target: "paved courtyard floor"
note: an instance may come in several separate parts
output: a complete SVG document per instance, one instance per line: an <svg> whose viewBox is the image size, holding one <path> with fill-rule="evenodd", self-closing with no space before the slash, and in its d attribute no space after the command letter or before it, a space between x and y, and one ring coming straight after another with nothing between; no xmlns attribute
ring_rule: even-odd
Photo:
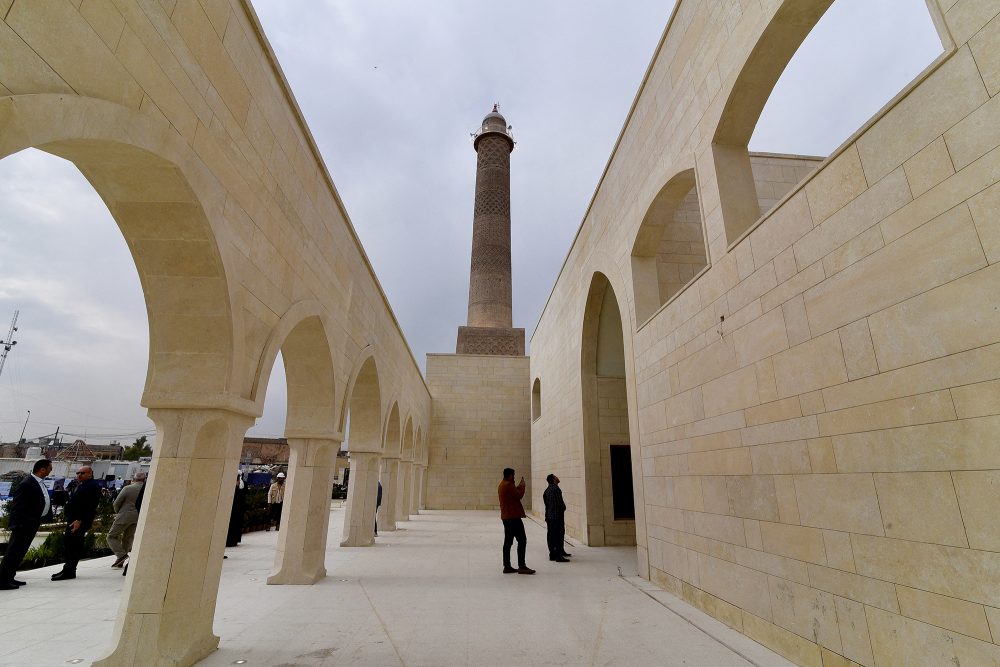
<svg viewBox="0 0 1000 667"><path fill-rule="evenodd" d="M328 578L313 586L269 586L264 583L273 561L276 532L246 534L240 547L227 549L215 625L222 644L201 665L482 665L789 665L780 657L636 576L634 548L570 546L574 562L563 564L548 562L543 526L526 519L529 565L539 570L535 576L501 574L500 551L503 530L494 512L426 511L381 536L372 548L339 548L344 511L331 509L330 545L327 555ZM109 642L123 579L110 557L82 562L76 580L61 583L48 581L57 566L24 572L18 576L29 584L18 591L0 592L0 665L52 665L87 664L103 654Z"/></svg>

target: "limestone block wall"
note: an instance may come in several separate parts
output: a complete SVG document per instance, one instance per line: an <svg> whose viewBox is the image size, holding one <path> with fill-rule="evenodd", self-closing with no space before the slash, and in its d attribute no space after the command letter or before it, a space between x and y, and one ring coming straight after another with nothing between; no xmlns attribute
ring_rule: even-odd
<svg viewBox="0 0 1000 667"><path fill-rule="evenodd" d="M443 354L427 354L427 383L433 398L428 448L426 507L433 509L498 509L497 487L505 467L514 468L519 479L522 475L529 481L529 491L523 500L526 510L530 508L530 405L529 362L527 357Z"/></svg>
<svg viewBox="0 0 1000 667"><path fill-rule="evenodd" d="M554 467L563 480L569 533L581 536L585 493L597 483L584 464L581 356L590 285L598 277L609 282L623 316L629 425L635 455L636 537L640 569L654 581L801 665L1000 664L1000 552L998 515L1000 408L1000 231L1000 4L970 0L943 0L928 4L945 46L944 54L816 169L748 221L739 162L755 120L737 111L760 103L778 75L763 71L761 52L790 57L801 26L818 17L830 2L717 3L680 0L531 341L531 377L540 381L544 410L532 426L532 462L537 503L544 472ZM636 319L630 253L649 203L675 174L695 169L710 268L645 321ZM758 198L769 195L755 177Z"/></svg>

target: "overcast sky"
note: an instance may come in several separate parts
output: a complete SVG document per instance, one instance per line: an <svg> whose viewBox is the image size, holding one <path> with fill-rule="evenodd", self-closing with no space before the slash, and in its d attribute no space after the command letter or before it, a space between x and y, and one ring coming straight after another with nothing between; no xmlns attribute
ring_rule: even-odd
<svg viewBox="0 0 1000 667"><path fill-rule="evenodd" d="M532 331L616 139L673 6L671 1L470 3L466 0L255 0L256 10L420 366L428 352L453 352L458 325L465 324L476 157L468 135L497 101L518 142L512 157L512 221L514 325ZM103 443L116 436L125 443L153 426L138 403L146 374L148 335L143 298L128 249L103 203L71 164L34 150L0 160L0 336L5 335L13 312L20 309L18 341L0 378L0 441L15 441L31 409L26 438L61 430ZM828 155L942 51L923 0L837 0L787 69L770 100L751 143L752 150ZM281 435L284 423L284 377L277 363L257 435Z"/></svg>

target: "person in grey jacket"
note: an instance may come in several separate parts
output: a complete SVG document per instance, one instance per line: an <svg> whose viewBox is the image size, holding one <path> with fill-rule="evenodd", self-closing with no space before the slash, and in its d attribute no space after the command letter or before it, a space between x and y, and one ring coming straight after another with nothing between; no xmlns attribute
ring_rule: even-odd
<svg viewBox="0 0 1000 667"><path fill-rule="evenodd" d="M545 507L545 518L547 526L547 540L549 551L549 560L557 562L569 562L568 558L570 554L566 553L564 548L565 530L565 521L564 517L566 508L561 491L558 485L560 481L556 475L550 474L545 478L549 485L543 493L543 499Z"/></svg>
<svg viewBox="0 0 1000 667"><path fill-rule="evenodd" d="M116 560L111 566L115 568L122 567L130 552L138 520L138 511L135 503L147 477L145 472L136 472L131 484L124 486L116 498L113 504L116 515L111 528L107 536L107 543L116 556Z"/></svg>

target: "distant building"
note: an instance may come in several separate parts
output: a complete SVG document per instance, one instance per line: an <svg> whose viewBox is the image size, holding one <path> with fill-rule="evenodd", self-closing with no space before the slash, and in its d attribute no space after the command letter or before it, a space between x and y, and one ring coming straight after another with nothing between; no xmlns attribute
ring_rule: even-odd
<svg viewBox="0 0 1000 667"><path fill-rule="evenodd" d="M270 438L244 437L241 462L257 465L263 465L288 464L290 451L286 438Z"/></svg>

